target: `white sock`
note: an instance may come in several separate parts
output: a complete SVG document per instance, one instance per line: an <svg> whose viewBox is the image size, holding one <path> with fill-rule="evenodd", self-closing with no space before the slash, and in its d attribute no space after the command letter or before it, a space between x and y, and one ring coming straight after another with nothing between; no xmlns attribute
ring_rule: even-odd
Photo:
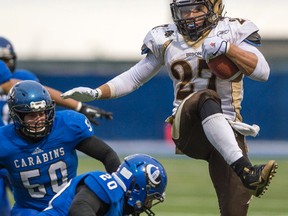
<svg viewBox="0 0 288 216"><path fill-rule="evenodd" d="M210 142L218 151L223 157L228 164L230 165L241 157L243 156L242 150L239 147L234 135L234 133L230 125L222 113L218 113L213 115L209 116L202 121L203 128L206 135L206 136Z"/></svg>

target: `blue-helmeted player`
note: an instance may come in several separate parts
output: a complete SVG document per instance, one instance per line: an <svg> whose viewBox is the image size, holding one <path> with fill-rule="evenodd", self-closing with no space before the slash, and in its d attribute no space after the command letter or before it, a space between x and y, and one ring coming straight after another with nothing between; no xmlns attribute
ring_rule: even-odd
<svg viewBox="0 0 288 216"><path fill-rule="evenodd" d="M12 86L19 80L33 80L39 82L38 77L33 73L27 70L17 68L17 56L14 48L12 44L9 40L4 37L0 37L0 126L7 125L5 124L11 123L7 101L7 93ZM63 104L59 104L68 108L74 109L86 115L89 120L93 123L97 125L98 123L95 118L103 117L107 119L112 119L112 113L96 107L74 101L73 103ZM6 188L10 188L7 172L3 169L0 169L0 216L10 216L10 206L8 201ZM57 95L57 91L53 91L51 96L55 99Z"/></svg>
<svg viewBox="0 0 288 216"><path fill-rule="evenodd" d="M69 182L66 187L53 197L48 206L39 216L77 216L98 215L111 216L134 215L139 215L144 212L151 216L156 215L151 211L152 206L164 201L164 195L167 183L167 175L165 170L161 163L151 156L143 154L134 154L126 157L116 172L111 174L99 171L89 172L76 177Z"/></svg>
<svg viewBox="0 0 288 216"><path fill-rule="evenodd" d="M10 91L8 97L8 105L13 124L9 124L0 128L0 167L7 169L12 186L13 194L15 201L11 214L13 216L36 215L41 211L48 206L50 199L66 185L70 180L76 176L78 163L76 149L102 162L109 174L116 171L120 163L118 156L113 149L93 135L94 133L89 120L82 114L71 110L55 111L55 103L51 98L47 89L39 83L34 81L20 81Z"/></svg>

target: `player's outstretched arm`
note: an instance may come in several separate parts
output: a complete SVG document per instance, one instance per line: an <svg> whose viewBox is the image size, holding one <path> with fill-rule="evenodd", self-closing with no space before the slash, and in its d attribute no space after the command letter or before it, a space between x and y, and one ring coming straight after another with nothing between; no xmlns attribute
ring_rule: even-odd
<svg viewBox="0 0 288 216"><path fill-rule="evenodd" d="M162 66L162 62L161 58L156 58L155 54L150 54L141 60L129 69L123 72L109 81L97 88L81 87L74 88L65 92L60 96L64 99L72 98L79 101L86 102L95 100L102 99L118 98L126 95L140 88L144 84L154 77L159 71Z"/></svg>

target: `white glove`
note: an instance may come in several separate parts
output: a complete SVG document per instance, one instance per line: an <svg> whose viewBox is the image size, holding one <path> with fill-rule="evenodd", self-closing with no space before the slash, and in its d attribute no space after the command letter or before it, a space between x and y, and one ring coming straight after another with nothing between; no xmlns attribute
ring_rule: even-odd
<svg viewBox="0 0 288 216"><path fill-rule="evenodd" d="M86 87L78 87L67 91L60 95L64 99L70 98L74 99L78 101L85 102L92 101L97 99L100 97L99 93L100 92L95 89L93 89Z"/></svg>
<svg viewBox="0 0 288 216"><path fill-rule="evenodd" d="M203 59L205 59L208 64L209 60L214 58L220 55L227 53L230 47L230 43L227 41L217 36L213 36L215 37L210 37L206 38L202 44L202 53Z"/></svg>

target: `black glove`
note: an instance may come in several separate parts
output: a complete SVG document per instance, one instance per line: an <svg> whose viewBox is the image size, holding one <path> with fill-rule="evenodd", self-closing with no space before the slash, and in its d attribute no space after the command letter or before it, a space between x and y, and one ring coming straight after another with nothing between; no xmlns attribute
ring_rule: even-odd
<svg viewBox="0 0 288 216"><path fill-rule="evenodd" d="M104 110L97 107L96 107L89 105L83 103L81 109L78 111L83 114L88 118L90 122L96 125L100 125L99 124L95 119L96 118L104 118L108 120L112 120L113 118L113 114L112 112L108 112Z"/></svg>

